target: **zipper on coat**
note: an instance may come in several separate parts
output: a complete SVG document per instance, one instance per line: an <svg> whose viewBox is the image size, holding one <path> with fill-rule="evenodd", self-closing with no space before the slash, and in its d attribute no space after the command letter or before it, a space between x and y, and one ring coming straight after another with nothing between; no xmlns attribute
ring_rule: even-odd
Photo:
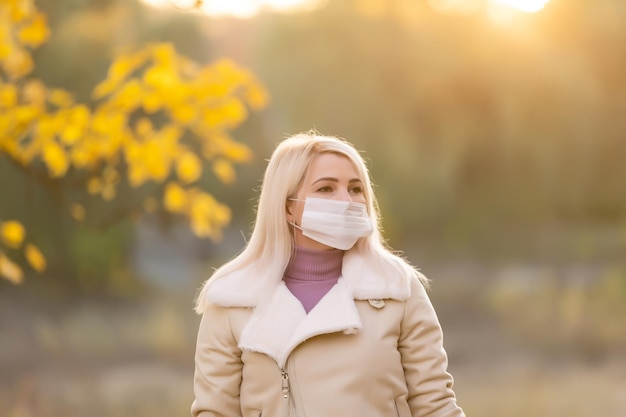
<svg viewBox="0 0 626 417"><path fill-rule="evenodd" d="M281 367L280 372L281 370L282 384L282 390L283 398L288 400L290 392L289 381L289 377L287 371Z"/></svg>
<svg viewBox="0 0 626 417"><path fill-rule="evenodd" d="M290 385L289 376L287 372L284 368L280 368L282 383L282 393L283 397L287 402L286 406L287 410L287 415L290 417L296 417L295 404L294 406L293 399L291 393Z"/></svg>

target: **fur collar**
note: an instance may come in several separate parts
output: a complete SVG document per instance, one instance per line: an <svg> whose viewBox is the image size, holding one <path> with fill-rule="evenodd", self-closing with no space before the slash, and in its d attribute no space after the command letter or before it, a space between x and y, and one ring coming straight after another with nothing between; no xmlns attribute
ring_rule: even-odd
<svg viewBox="0 0 626 417"><path fill-rule="evenodd" d="M351 295L353 299L361 300L374 299L389 299L404 300L410 296L410 278L389 266L378 265L370 259L353 250L345 252L342 268L342 279L346 289ZM283 276L260 268L256 265L252 265L246 268L236 271L213 282L209 282L206 295L209 302L226 307L255 307L263 303L275 290L282 281Z"/></svg>
<svg viewBox="0 0 626 417"><path fill-rule="evenodd" d="M354 333L363 326L354 300L385 299L406 300L410 295L410 278L389 267L385 268L375 264L365 257L354 251L347 251L343 258L342 275L338 282L307 315L299 300L288 289L282 280L282 276L274 276L266 272L250 267L225 276L211 283L207 290L206 296L209 302L226 307L246 307L253 308L250 318L243 330L239 342L239 348L264 353L273 358L280 367L284 366L291 351L302 342L316 335L335 332Z"/></svg>

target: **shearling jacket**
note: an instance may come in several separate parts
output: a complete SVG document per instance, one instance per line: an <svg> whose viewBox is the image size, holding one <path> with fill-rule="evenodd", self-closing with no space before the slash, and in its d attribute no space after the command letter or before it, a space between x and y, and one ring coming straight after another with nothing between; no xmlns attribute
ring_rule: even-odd
<svg viewBox="0 0 626 417"><path fill-rule="evenodd" d="M349 251L344 256L341 279L308 314L279 277L262 277L251 271L241 271L221 278L212 283L207 293L209 304L201 320L196 348L194 386L195 399L191 408L193 417L464 417L463 411L456 404L452 377L447 371L447 357L442 345L441 327L423 286L419 281L381 270L357 253Z"/></svg>

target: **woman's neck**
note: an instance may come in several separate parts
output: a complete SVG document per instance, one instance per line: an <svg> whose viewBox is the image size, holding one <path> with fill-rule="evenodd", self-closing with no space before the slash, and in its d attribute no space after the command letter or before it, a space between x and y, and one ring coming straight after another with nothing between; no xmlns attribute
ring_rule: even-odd
<svg viewBox="0 0 626 417"><path fill-rule="evenodd" d="M285 278L298 280L317 281L336 279L341 275L341 270L344 251L336 249L326 250L319 250L297 247L292 256L289 264L284 274Z"/></svg>

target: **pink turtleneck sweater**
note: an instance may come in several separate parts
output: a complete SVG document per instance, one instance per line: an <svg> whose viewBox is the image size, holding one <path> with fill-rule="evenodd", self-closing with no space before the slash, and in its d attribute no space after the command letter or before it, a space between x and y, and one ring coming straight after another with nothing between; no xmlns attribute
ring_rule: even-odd
<svg viewBox="0 0 626 417"><path fill-rule="evenodd" d="M336 284L341 273L344 251L336 249L328 250L316 250L301 248L296 249L286 270L283 279L287 287L292 293L302 304L306 312L309 313L326 293Z"/></svg>

